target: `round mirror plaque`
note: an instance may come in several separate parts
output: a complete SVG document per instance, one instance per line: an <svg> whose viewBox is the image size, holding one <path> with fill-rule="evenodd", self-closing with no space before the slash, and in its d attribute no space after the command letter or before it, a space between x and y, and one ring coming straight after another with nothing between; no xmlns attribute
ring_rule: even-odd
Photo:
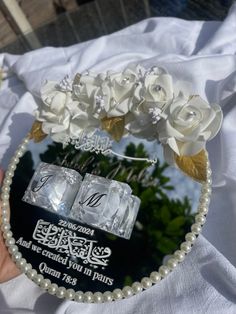
<svg viewBox="0 0 236 314"><path fill-rule="evenodd" d="M72 81L67 75L61 82L48 81L42 86L35 115L36 119L30 133L22 143L12 158L5 176L2 192L2 230L9 251L17 265L29 278L51 294L80 302L106 302L129 297L156 284L172 272L190 251L205 221L211 194L211 174L205 142L217 134L222 122L222 111L218 105L210 105L198 95L188 95L184 81L174 86L172 77L165 69L154 66L148 70L139 65L131 65L119 73L77 73Z"/></svg>
<svg viewBox="0 0 236 314"><path fill-rule="evenodd" d="M190 250L205 221L210 190L210 170L208 170L208 179L200 191L200 185L163 162L162 151L158 152L157 162L153 164L144 160L128 160L113 156L106 156L76 149L71 144L63 149L61 144L45 141L37 145L26 138L16 152L6 173L3 189L3 230L7 245L14 261L28 277L52 294L83 302L104 302L131 296L155 284L171 272ZM154 151L158 151L156 144L130 139L116 144L116 152L123 153L135 158L143 157L150 158ZM7 218L8 198L10 206L10 226ZM196 210L200 212L196 216Z"/></svg>

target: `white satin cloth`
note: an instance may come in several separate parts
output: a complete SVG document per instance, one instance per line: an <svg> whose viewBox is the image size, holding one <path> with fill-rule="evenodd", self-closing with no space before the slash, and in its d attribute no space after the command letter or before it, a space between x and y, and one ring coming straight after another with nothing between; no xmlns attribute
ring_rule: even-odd
<svg viewBox="0 0 236 314"><path fill-rule="evenodd" d="M236 44L236 4L234 4L223 22L186 21L175 18L151 18L113 34L70 47L56 48L49 47L30 52L21 56L5 54L0 55L0 63L8 73L8 78L3 83L0 93L0 154L1 166L6 168L9 160L20 141L29 130L33 121L32 113L37 104L32 96L37 96L44 79L59 80L68 73L72 78L76 73L89 69L95 72L101 72L109 69L121 70L130 63L139 63L146 67L157 65L165 67L175 79L181 78L192 83L194 92L210 102L216 102L221 105L224 113L224 120L221 132L208 146L213 172L213 193L207 222L193 249L184 262L163 281L144 292L129 299L105 304L78 304L74 302L60 300L42 291L23 275L0 286L0 313L50 313L117 314L135 314L172 313L189 314L194 313L227 314L236 313L236 192Z"/></svg>

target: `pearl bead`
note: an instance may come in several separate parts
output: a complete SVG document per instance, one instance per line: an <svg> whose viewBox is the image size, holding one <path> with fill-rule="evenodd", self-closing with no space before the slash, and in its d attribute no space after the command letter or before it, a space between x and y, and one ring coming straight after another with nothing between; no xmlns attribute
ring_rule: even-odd
<svg viewBox="0 0 236 314"><path fill-rule="evenodd" d="M8 215L9 217L9 211L7 209L3 208L2 211L2 217L3 217L8 219L7 223L6 221L4 224L9 223L9 222Z"/></svg>
<svg viewBox="0 0 236 314"><path fill-rule="evenodd" d="M79 302L83 302L84 298L84 293L81 291L77 291L75 294L75 298L74 296L75 301Z"/></svg>
<svg viewBox="0 0 236 314"><path fill-rule="evenodd" d="M12 259L15 261L20 260L22 258L22 254L19 252L14 252L12 255Z"/></svg>
<svg viewBox="0 0 236 314"><path fill-rule="evenodd" d="M22 258L16 262L16 265L20 268L26 264L26 260L23 258Z"/></svg>
<svg viewBox="0 0 236 314"><path fill-rule="evenodd" d="M212 184L208 184L210 183L206 181L208 180L206 180L205 185L204 183L203 188L208 188L212 189ZM206 179L211 179L213 178L210 176ZM211 189L211 191L212 191L212 190Z"/></svg>
<svg viewBox="0 0 236 314"><path fill-rule="evenodd" d="M162 278L163 276L163 278L166 277L169 273L169 268L163 265L164 266L160 266L159 268L159 272Z"/></svg>
<svg viewBox="0 0 236 314"><path fill-rule="evenodd" d="M132 284L132 288L135 294L136 294L140 293L143 289L143 288L140 282L135 282Z"/></svg>
<svg viewBox="0 0 236 314"><path fill-rule="evenodd" d="M6 210L9 206L9 200L4 200L3 197L4 194L7 193L9 194L10 192L10 185L3 184L2 186L5 187L9 187L9 191L7 191L3 192L2 190L1 195L2 204L1 204Z"/></svg>
<svg viewBox="0 0 236 314"><path fill-rule="evenodd" d="M6 231L10 230L10 224L8 223L4 223L6 224L3 224L1 228L3 232Z"/></svg>
<svg viewBox="0 0 236 314"><path fill-rule="evenodd" d="M93 293L89 291L87 292L85 292L84 295L84 302L87 303L93 303Z"/></svg>
<svg viewBox="0 0 236 314"><path fill-rule="evenodd" d="M15 157L19 157L19 158L23 156L24 152L24 147L21 147L21 148L17 150L15 155L17 156Z"/></svg>
<svg viewBox="0 0 236 314"><path fill-rule="evenodd" d="M150 278L146 277L144 277L143 279L142 277L141 283L143 288L146 289L150 288L152 286L152 282Z"/></svg>
<svg viewBox="0 0 236 314"><path fill-rule="evenodd" d="M28 136L24 138L22 142L22 144L28 144L29 142L29 137Z"/></svg>
<svg viewBox="0 0 236 314"><path fill-rule="evenodd" d="M202 189L202 193L210 195L212 191L211 187L207 185L205 186L203 186Z"/></svg>
<svg viewBox="0 0 236 314"><path fill-rule="evenodd" d="M0 212L0 217L7 219L8 220L4 221L2 219L1 225L2 223L2 226L8 223L9 223L9 214L8 210L4 209L6 208L1 207L1 202L0 205L0 211L2 208L2 212ZM2 229L1 227L0 229Z"/></svg>
<svg viewBox="0 0 236 314"><path fill-rule="evenodd" d="M31 269L32 269L32 265L29 263L28 263L23 266L22 267L22 271L25 273Z"/></svg>
<svg viewBox="0 0 236 314"><path fill-rule="evenodd" d="M196 237L194 233L192 232L190 232L186 234L185 237L186 241L191 242L189 243L194 243L196 239Z"/></svg>
<svg viewBox="0 0 236 314"><path fill-rule="evenodd" d="M187 241L185 242L183 242L180 246L181 250L182 250L186 253L190 252L191 250L191 243Z"/></svg>
<svg viewBox="0 0 236 314"><path fill-rule="evenodd" d="M9 193L5 192L6 193L3 193L1 197L3 201L4 200L8 200L9 198Z"/></svg>
<svg viewBox="0 0 236 314"><path fill-rule="evenodd" d="M121 290L122 289L114 289L113 294L113 299L118 300L123 298L123 294Z"/></svg>
<svg viewBox="0 0 236 314"><path fill-rule="evenodd" d="M66 289L65 287L59 287L56 292L56 296L59 298L64 298L65 297ZM51 286L50 284L48 288Z"/></svg>
<svg viewBox="0 0 236 314"><path fill-rule="evenodd" d="M7 239L11 238L13 234L12 233L11 231L6 231L3 233L3 237L6 239Z"/></svg>
<svg viewBox="0 0 236 314"><path fill-rule="evenodd" d="M205 223L206 219L204 216L205 215L197 214L195 217L195 221L200 224L203 225Z"/></svg>
<svg viewBox="0 0 236 314"><path fill-rule="evenodd" d="M9 193L10 189L11 188L7 185L4 185L2 188L2 192L3 192L6 193L4 192Z"/></svg>
<svg viewBox="0 0 236 314"><path fill-rule="evenodd" d="M161 280L161 276L159 272L154 271L154 273L153 271L150 275L150 278L153 283L156 283L160 281Z"/></svg>
<svg viewBox="0 0 236 314"><path fill-rule="evenodd" d="M27 272L27 274L28 278L32 279L36 277L37 275L37 271L34 269L30 270Z"/></svg>
<svg viewBox="0 0 236 314"><path fill-rule="evenodd" d="M8 250L10 254L15 254L13 253L18 252L18 247L15 245L13 245L9 247Z"/></svg>
<svg viewBox="0 0 236 314"><path fill-rule="evenodd" d="M50 285L47 291L48 291L49 294L54 295L56 294L58 289L58 285L54 283Z"/></svg>
<svg viewBox="0 0 236 314"><path fill-rule="evenodd" d="M103 301L103 294L100 292L95 292L94 295L94 303L102 303Z"/></svg>
<svg viewBox="0 0 236 314"><path fill-rule="evenodd" d="M9 220L7 219L9 218L4 215L2 218L2 222L3 224L8 223Z"/></svg>
<svg viewBox="0 0 236 314"><path fill-rule="evenodd" d="M44 277L40 274L39 274L33 278L33 281L38 285L42 284L41 283L44 279Z"/></svg>
<svg viewBox="0 0 236 314"><path fill-rule="evenodd" d="M203 205L199 207L198 212L201 214L206 215L208 212L208 207L207 206L203 206Z"/></svg>
<svg viewBox="0 0 236 314"><path fill-rule="evenodd" d="M65 295L66 299L71 300L73 300L75 296L75 291L73 289L70 289L66 290L66 291Z"/></svg>
<svg viewBox="0 0 236 314"><path fill-rule="evenodd" d="M103 293L103 296L104 302L111 302L113 300L113 296L111 292L109 291L107 291Z"/></svg>
<svg viewBox="0 0 236 314"><path fill-rule="evenodd" d="M9 177L5 172L5 180L12 182L12 177ZM4 184L5 186L5 183ZM7 184L6 183L6 185L7 185ZM10 187L10 184L9 185Z"/></svg>
<svg viewBox="0 0 236 314"><path fill-rule="evenodd" d="M16 165L12 163L10 163L8 167L8 168L10 171L14 171L16 169Z"/></svg>
<svg viewBox="0 0 236 314"><path fill-rule="evenodd" d="M131 287L127 286L125 286L122 290L124 297L129 298L127 297L131 297L134 293L134 292Z"/></svg>
<svg viewBox="0 0 236 314"><path fill-rule="evenodd" d="M9 180L7 179L12 180L12 177L7 176L5 172L5 179ZM9 184L9 186L10 186L10 185Z"/></svg>
<svg viewBox="0 0 236 314"><path fill-rule="evenodd" d="M210 200L210 198L208 197L203 197L202 199L201 197L200 204L200 205L209 206Z"/></svg>
<svg viewBox="0 0 236 314"><path fill-rule="evenodd" d="M40 282L40 287L44 289L48 289L49 288L51 284L51 280L47 279L43 279L41 283Z"/></svg>
<svg viewBox="0 0 236 314"><path fill-rule="evenodd" d="M178 261L174 258L170 258L167 262L167 264L168 268L172 270L177 267L178 263Z"/></svg>
<svg viewBox="0 0 236 314"><path fill-rule="evenodd" d="M11 185L12 181L12 179L8 177L5 177L4 181L3 182L4 185Z"/></svg>
<svg viewBox="0 0 236 314"><path fill-rule="evenodd" d="M27 142L24 140L28 137L25 137L22 141L20 145L20 147L25 147L25 146Z"/></svg>
<svg viewBox="0 0 236 314"><path fill-rule="evenodd" d="M200 224L198 223L194 223L191 227L191 231L196 234L199 234L200 233L202 229Z"/></svg>
<svg viewBox="0 0 236 314"><path fill-rule="evenodd" d="M5 174L7 178L12 178L14 175L14 171L8 170L7 170Z"/></svg>
<svg viewBox="0 0 236 314"><path fill-rule="evenodd" d="M10 246L15 244L15 239L13 238L9 238L5 240L5 243L9 248Z"/></svg>
<svg viewBox="0 0 236 314"><path fill-rule="evenodd" d="M211 169L209 167L206 172L208 177L210 177L212 173Z"/></svg>
<svg viewBox="0 0 236 314"><path fill-rule="evenodd" d="M3 206L2 215L5 211L6 212L8 213L8 209L7 208L9 204L9 202L7 201L2 201L2 208Z"/></svg>
<svg viewBox="0 0 236 314"><path fill-rule="evenodd" d="M17 157L12 157L11 161L9 162L12 164L17 164L19 162L19 158Z"/></svg>
<svg viewBox="0 0 236 314"><path fill-rule="evenodd" d="M181 250L176 250L174 253L174 257L180 262L182 262L184 260L185 256L185 252Z"/></svg>
<svg viewBox="0 0 236 314"><path fill-rule="evenodd" d="M207 178L206 183L207 185L211 186L212 184L212 179L211 178Z"/></svg>

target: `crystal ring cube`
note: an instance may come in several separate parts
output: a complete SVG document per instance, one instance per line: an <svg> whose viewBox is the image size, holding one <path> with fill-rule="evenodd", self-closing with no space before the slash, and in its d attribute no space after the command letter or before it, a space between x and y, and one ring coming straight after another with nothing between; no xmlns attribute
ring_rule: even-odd
<svg viewBox="0 0 236 314"><path fill-rule="evenodd" d="M57 213L64 216L68 215L71 208L75 199L81 184L82 180L82 176L75 170L46 163L41 162L38 166L23 197L23 201L46 209L52 212Z"/></svg>
<svg viewBox="0 0 236 314"><path fill-rule="evenodd" d="M140 205L140 199L132 195L132 190L128 184L90 174L86 174L71 210L70 214L71 218L78 220L89 225L106 231L121 237L128 239L130 238Z"/></svg>

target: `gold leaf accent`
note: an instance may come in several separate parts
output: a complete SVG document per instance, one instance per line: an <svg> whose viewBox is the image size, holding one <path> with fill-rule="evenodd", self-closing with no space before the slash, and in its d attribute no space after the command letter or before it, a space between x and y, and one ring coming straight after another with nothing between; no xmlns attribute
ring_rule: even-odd
<svg viewBox="0 0 236 314"><path fill-rule="evenodd" d="M125 120L124 116L121 116L117 117L105 117L101 120L102 124L102 129L107 131L112 137L115 141L120 141L120 140L122 137L124 132Z"/></svg>
<svg viewBox="0 0 236 314"><path fill-rule="evenodd" d="M199 95L190 95L188 99L188 102L197 97L199 97Z"/></svg>
<svg viewBox="0 0 236 314"><path fill-rule="evenodd" d="M47 134L44 133L42 129L42 122L36 120L33 124L30 132L30 139L33 139L35 143L41 142L43 139L47 137Z"/></svg>
<svg viewBox="0 0 236 314"><path fill-rule="evenodd" d="M82 74L77 73L74 78L72 86L73 84L73 86L79 84L80 83L81 75Z"/></svg>
<svg viewBox="0 0 236 314"><path fill-rule="evenodd" d="M192 178L197 181L204 182L205 182L207 178L206 169L207 161L206 152L205 150L201 150L198 154L191 156L179 156L175 153L175 161L178 167L186 174Z"/></svg>

